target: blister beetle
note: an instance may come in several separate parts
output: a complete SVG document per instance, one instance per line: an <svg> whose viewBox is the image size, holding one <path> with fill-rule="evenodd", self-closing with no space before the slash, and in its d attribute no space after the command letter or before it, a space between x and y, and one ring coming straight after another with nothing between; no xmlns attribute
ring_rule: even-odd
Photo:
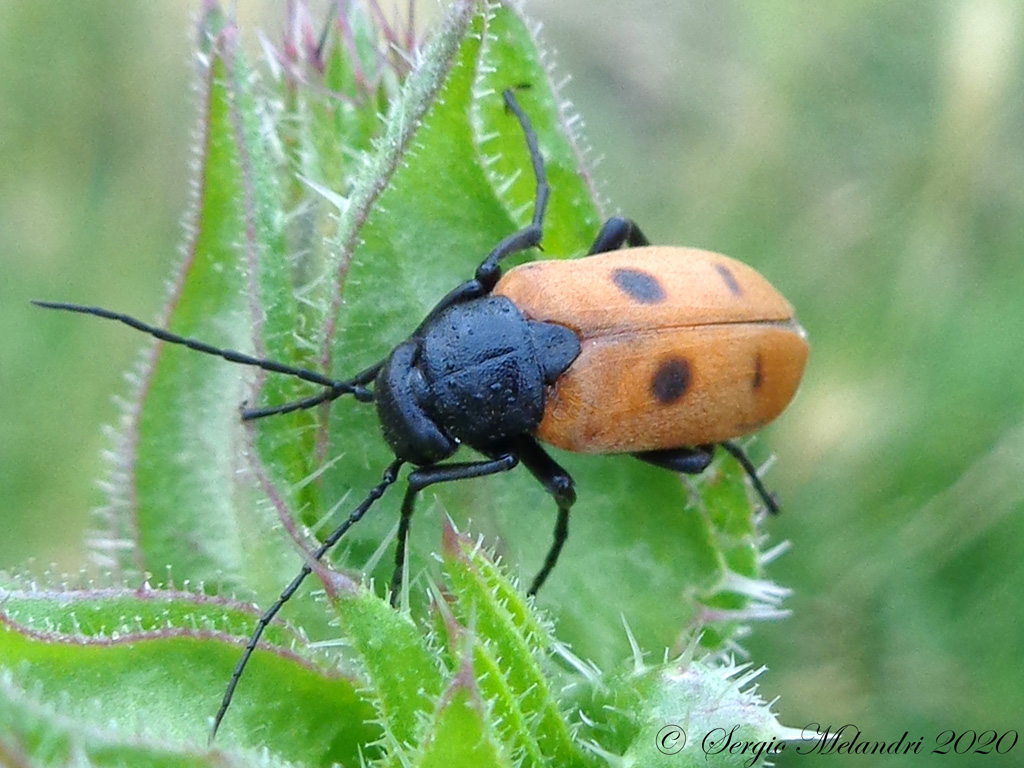
<svg viewBox="0 0 1024 768"><path fill-rule="evenodd" d="M569 514L576 497L573 479L543 448L539 441L581 453L623 453L671 471L695 474L707 469L717 444L737 458L768 510L778 510L743 450L731 440L772 421L792 399L802 375L809 346L790 305L757 271L725 256L699 250L651 245L634 222L617 216L604 223L585 259L529 262L502 274L500 263L507 257L539 246L549 189L536 135L510 89L503 99L524 133L537 185L531 223L500 241L477 268L474 277L447 293L410 335L379 362L346 381L185 338L127 316L100 308L56 302L35 302L40 306L112 318L165 341L234 362L294 376L324 387L320 393L292 403L242 412L251 419L308 408L348 395L376 405L382 434L396 457L360 504L311 556L318 562L395 482L404 463L413 464L400 514L391 600L398 594L416 495L432 485L505 472L522 463L556 501L557 515L553 542L528 592L536 594L554 567L567 538ZM213 734L221 723L246 664L267 625L313 569L309 562L260 619L233 673L214 721ZM464 444L485 457L477 461L447 462Z"/></svg>

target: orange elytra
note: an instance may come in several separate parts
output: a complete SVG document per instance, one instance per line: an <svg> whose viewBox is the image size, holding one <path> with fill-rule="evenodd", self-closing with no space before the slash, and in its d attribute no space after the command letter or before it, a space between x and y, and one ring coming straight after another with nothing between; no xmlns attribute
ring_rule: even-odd
<svg viewBox="0 0 1024 768"><path fill-rule="evenodd" d="M756 270L729 257L702 250L665 246L645 246L602 253L575 260L532 262L507 271L492 293L508 297L529 320L558 324L572 329L581 342L580 354L548 390L543 418L535 435L545 442L570 451L586 453L628 453L718 443L753 432L774 419L789 404L800 382L808 352L807 338L788 301Z"/></svg>

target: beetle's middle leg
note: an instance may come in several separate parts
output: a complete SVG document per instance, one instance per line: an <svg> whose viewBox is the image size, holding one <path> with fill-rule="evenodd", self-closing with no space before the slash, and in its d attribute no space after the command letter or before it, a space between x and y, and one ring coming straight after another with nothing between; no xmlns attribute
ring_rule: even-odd
<svg viewBox="0 0 1024 768"><path fill-rule="evenodd" d="M634 247L646 246L651 243L632 219L616 216L608 219L602 226L587 255L593 255L621 249L625 246Z"/></svg>

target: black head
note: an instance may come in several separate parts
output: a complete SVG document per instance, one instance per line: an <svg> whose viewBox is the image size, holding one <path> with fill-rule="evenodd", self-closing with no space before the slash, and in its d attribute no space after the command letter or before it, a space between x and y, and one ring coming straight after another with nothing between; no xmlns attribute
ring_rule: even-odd
<svg viewBox="0 0 1024 768"><path fill-rule="evenodd" d="M544 414L546 388L564 371L580 351L580 343L571 330L557 325L528 321L506 296L484 296L447 307L424 324L412 337L394 350L376 377L375 397L384 436L397 457L421 465L436 463L452 455L462 443L489 455L519 436L534 433Z"/></svg>
<svg viewBox="0 0 1024 768"><path fill-rule="evenodd" d="M458 448L458 443L442 431L420 405L428 399L428 387L420 369L415 365L419 342L413 337L395 348L380 369L375 382L374 397L383 435L397 457L419 465L433 464L454 454Z"/></svg>

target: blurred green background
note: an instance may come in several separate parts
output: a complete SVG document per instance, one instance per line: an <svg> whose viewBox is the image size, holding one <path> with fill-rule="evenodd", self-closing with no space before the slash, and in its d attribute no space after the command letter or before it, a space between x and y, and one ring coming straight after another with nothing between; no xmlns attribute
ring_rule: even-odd
<svg viewBox="0 0 1024 768"><path fill-rule="evenodd" d="M813 343L807 378L794 404L760 439L777 457L768 479L784 503L784 514L769 524L774 540L791 540L793 549L770 568L774 579L794 589L791 619L758 628L746 644L755 663L770 666L760 683L787 725L854 723L868 740L924 737L924 753L941 731L1024 728L1024 515L1024 4L1007 0L790 2L534 0L527 6L572 82L563 91L582 114L611 207L636 218L655 242L688 244L725 252L757 267L793 301ZM85 563L82 542L103 470L101 424L112 424L141 338L113 324L46 314L29 306L30 297L82 301L155 318L182 239L194 122L191 2L135 3L106 0L77 3L0 1L0 565L75 571ZM257 50L256 19L273 38L283 27L283 3L239 1L240 22L250 50ZM868 764L869 758L789 756L778 765ZM987 756L985 765L1018 765L1024 744L1005 757ZM941 758L890 758L904 766Z"/></svg>

